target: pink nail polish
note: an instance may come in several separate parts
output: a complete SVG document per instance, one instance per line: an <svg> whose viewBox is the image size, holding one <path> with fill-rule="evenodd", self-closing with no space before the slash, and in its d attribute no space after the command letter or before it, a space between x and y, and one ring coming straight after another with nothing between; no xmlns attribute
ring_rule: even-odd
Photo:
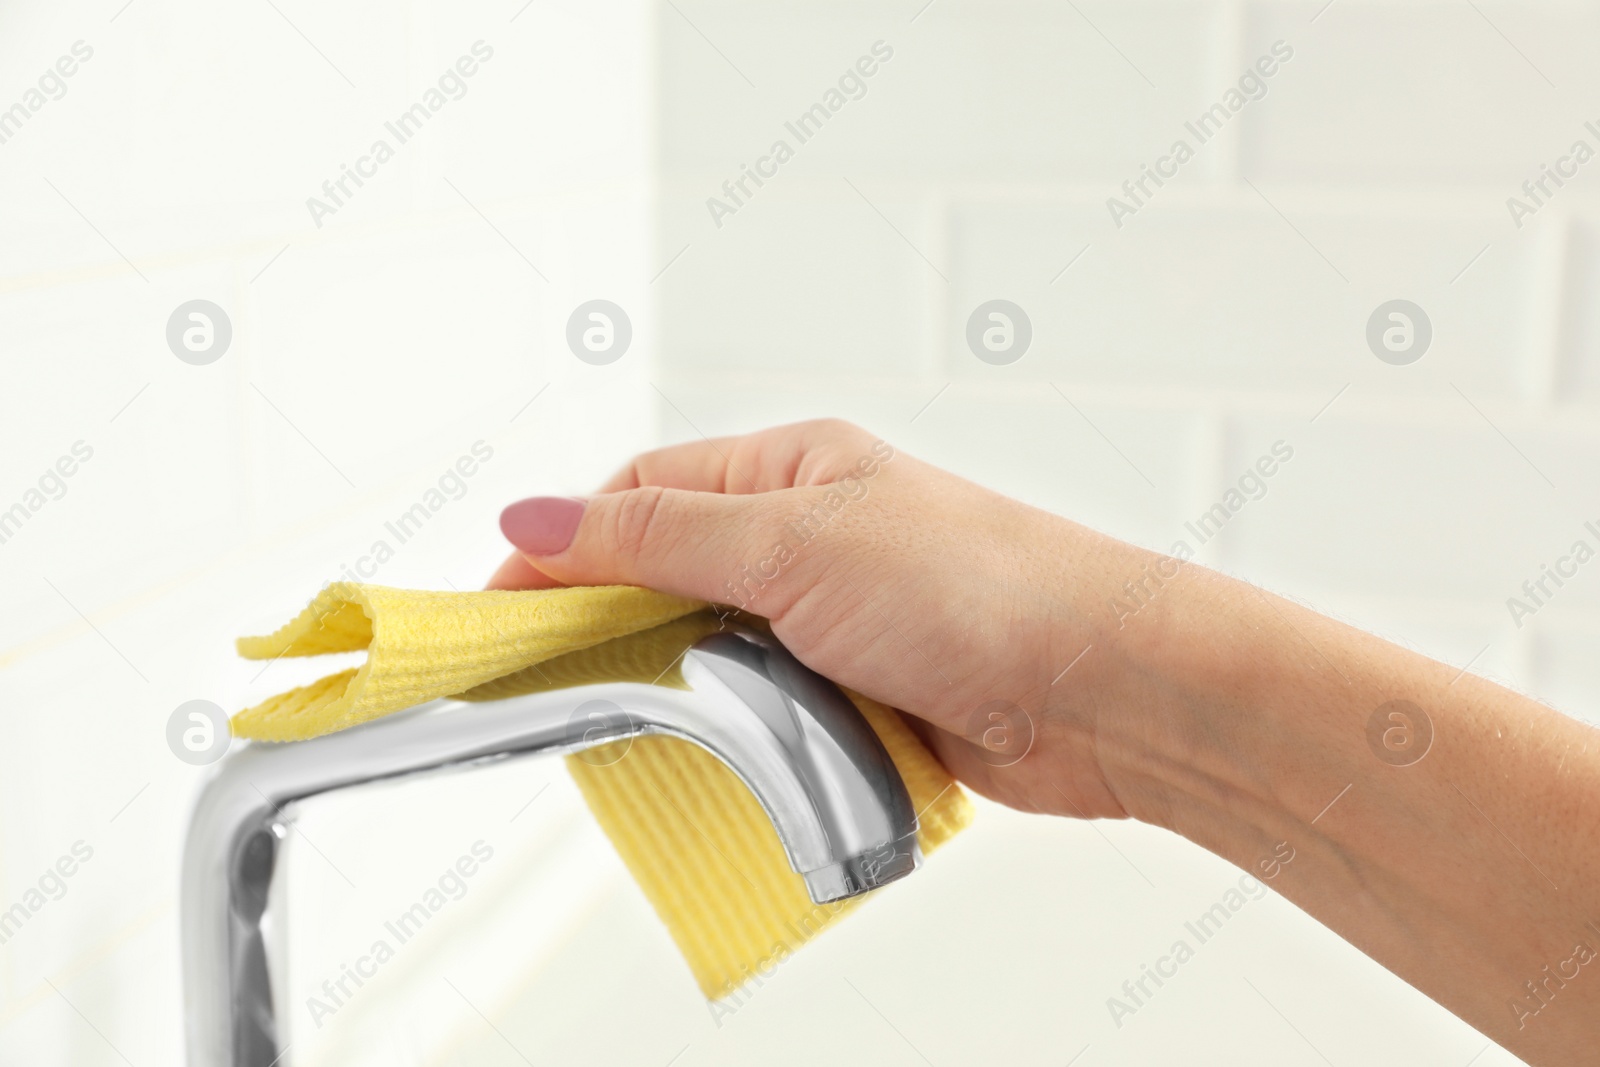
<svg viewBox="0 0 1600 1067"><path fill-rule="evenodd" d="M570 545L585 509L585 501L561 497L532 497L513 503L504 509L500 518L500 526L504 535L519 551L531 555L552 555L563 551Z"/></svg>

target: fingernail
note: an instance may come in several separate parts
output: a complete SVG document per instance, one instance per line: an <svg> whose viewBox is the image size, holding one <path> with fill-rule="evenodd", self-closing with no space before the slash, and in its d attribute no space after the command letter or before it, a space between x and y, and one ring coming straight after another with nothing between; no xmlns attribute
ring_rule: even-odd
<svg viewBox="0 0 1600 1067"><path fill-rule="evenodd" d="M519 551L532 555L552 555L565 550L572 541L586 506L584 501L566 497L533 497L513 503L504 509L500 518L500 526L504 535Z"/></svg>

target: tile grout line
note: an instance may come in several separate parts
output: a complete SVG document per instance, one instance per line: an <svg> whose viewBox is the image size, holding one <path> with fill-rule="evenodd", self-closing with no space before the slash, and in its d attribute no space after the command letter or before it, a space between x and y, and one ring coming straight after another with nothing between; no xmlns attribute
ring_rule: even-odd
<svg viewBox="0 0 1600 1067"><path fill-rule="evenodd" d="M1535 409L1556 407L1560 382L1566 370L1564 357L1568 330L1569 306L1573 301L1568 275L1574 241L1574 220L1563 204L1550 206L1550 214L1533 238L1532 264L1528 279L1531 309L1523 358L1517 368L1526 402Z"/></svg>

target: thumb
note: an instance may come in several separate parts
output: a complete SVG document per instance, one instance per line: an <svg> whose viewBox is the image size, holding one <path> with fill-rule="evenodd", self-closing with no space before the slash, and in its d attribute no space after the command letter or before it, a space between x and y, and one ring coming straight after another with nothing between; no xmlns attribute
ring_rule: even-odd
<svg viewBox="0 0 1600 1067"><path fill-rule="evenodd" d="M501 532L538 570L566 585L630 584L709 601L726 601L732 579L751 558L756 545L768 542L773 506L766 498L777 494L728 495L649 486L587 498L535 497L516 502L501 512Z"/></svg>

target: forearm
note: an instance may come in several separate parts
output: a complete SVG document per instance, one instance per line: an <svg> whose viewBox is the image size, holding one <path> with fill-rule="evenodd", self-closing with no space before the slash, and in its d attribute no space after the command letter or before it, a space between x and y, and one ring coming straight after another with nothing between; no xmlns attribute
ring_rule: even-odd
<svg viewBox="0 0 1600 1067"><path fill-rule="evenodd" d="M1600 947L1600 734L1521 696L1204 569L1189 564L1138 615L1104 631L1110 669L1097 672L1097 750L1109 784L1130 815L1174 830L1257 875L1276 870L1270 885L1383 964L1531 1062L1572 1062L1600 1040L1600 957L1586 958ZM1292 864L1270 866L1281 841L1295 851Z"/></svg>

